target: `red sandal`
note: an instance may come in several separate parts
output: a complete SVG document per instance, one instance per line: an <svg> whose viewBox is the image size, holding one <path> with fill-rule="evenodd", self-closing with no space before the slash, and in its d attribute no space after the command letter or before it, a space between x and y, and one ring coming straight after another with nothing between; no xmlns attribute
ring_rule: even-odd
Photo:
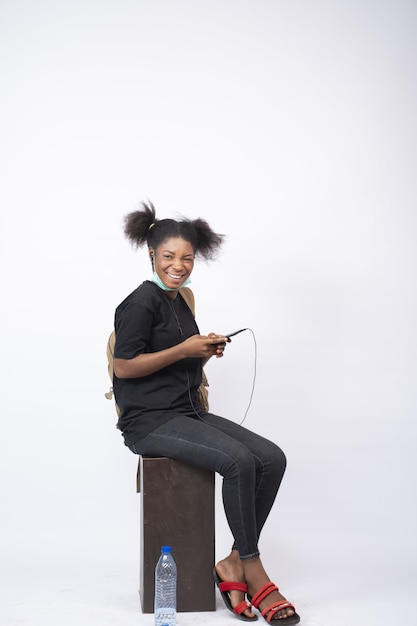
<svg viewBox="0 0 417 626"><path fill-rule="evenodd" d="M300 616L296 613L294 605L286 600L282 600L272 604L260 612L263 618L270 624L280 624L280 626L284 626L284 624L293 626L300 621ZM260 603L269 595L274 591L280 591L274 583L270 582L266 584L250 599L253 606L259 610ZM294 615L283 618L274 618L275 613L279 611L288 608L294 610Z"/></svg>
<svg viewBox="0 0 417 626"><path fill-rule="evenodd" d="M235 616L244 621L253 622L258 619L257 614L250 617L244 615L244 611L251 607L251 605L248 601L244 600L234 607L232 606L230 592L234 590L241 591L247 594L248 588L245 583L237 582L225 582L220 579L215 568L214 567L213 572L214 579L226 606L229 610L235 614Z"/></svg>

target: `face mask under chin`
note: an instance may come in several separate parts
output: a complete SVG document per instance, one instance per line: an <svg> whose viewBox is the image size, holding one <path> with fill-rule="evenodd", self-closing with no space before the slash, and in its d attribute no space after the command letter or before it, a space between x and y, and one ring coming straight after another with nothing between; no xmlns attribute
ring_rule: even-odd
<svg viewBox="0 0 417 626"><path fill-rule="evenodd" d="M152 277L152 281L159 287L163 290L166 291L176 291L181 288L189 284L191 281L189 277L177 288L170 288L166 286L160 278L158 274L154 270Z"/></svg>

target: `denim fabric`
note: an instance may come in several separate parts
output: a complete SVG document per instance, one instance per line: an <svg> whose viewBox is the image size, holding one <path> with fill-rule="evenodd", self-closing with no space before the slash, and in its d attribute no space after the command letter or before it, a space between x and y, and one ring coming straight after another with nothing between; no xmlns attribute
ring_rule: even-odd
<svg viewBox="0 0 417 626"><path fill-rule="evenodd" d="M134 445L128 446L134 453L146 456L168 457L219 473L223 478L222 494L226 517L234 539L234 546L239 552L241 559L248 559L259 555L258 541L262 529L269 514L285 471L286 461L284 453L278 446L266 439L231 421L210 413L201 412L199 416L178 414Z"/></svg>

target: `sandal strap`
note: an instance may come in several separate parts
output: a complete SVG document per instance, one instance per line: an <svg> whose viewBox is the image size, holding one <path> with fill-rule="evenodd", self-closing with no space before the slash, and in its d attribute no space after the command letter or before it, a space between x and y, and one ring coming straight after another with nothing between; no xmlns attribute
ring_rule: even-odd
<svg viewBox="0 0 417 626"><path fill-rule="evenodd" d="M279 591L278 587L274 583L270 582L259 589L259 590L251 599L252 605L256 608L258 608L260 603L271 593L274 591Z"/></svg>
<svg viewBox="0 0 417 626"><path fill-rule="evenodd" d="M294 605L284 599L283 601L278 602L271 605L262 611L261 615L265 618L269 624L277 611L282 610L288 608L292 609L295 614L295 609Z"/></svg>
<svg viewBox="0 0 417 626"><path fill-rule="evenodd" d="M241 591L242 592L247 593L248 589L247 585L243 583L237 582L220 582L218 585L219 590L223 592L237 591Z"/></svg>
<svg viewBox="0 0 417 626"><path fill-rule="evenodd" d="M238 606L233 607L233 611L237 614L239 615L245 611L246 610L251 608L251 607L250 603L245 600L244 600L237 605Z"/></svg>

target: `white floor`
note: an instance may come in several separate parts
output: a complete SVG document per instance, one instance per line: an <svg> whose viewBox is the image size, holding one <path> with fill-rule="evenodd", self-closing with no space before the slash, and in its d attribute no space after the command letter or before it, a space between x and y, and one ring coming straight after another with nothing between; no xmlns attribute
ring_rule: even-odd
<svg viewBox="0 0 417 626"><path fill-rule="evenodd" d="M141 614L138 592L138 559L139 547L138 528L139 500L134 493L128 499L124 493L119 502L115 491L112 513L105 508L92 512L85 503L78 502L80 509L85 508L85 518L80 518L59 502L56 520L45 517L43 531L39 526L39 510L28 510L26 519L13 529L7 527L1 536L2 552L0 567L0 624L7 626L118 626L153 625L153 614ZM384 623L399 624L417 624L413 606L416 586L414 547L407 549L405 536L394 528L391 537L378 537L378 533L349 535L345 531L339 536L325 532L321 536L318 529L306 520L288 520L288 525L278 538L277 522L274 516L264 541L265 560L270 572L277 570L275 556L280 553L282 576L274 581L280 585L284 594L294 602L305 626L379 626ZM178 626L209 624L223 626L239 623L217 597L217 611L207 613L182 613L178 615ZM225 553L230 539L223 518L222 512L218 506L217 557ZM60 528L53 527L60 520ZM299 528L306 529L302 535Z"/></svg>
<svg viewBox="0 0 417 626"><path fill-rule="evenodd" d="M76 626L111 626L116 625L133 626L137 624L153 625L153 614L141 614L135 584L128 571L115 571L111 574L97 567L90 567L88 572L62 571L51 571L48 576L43 566L39 572L28 573L3 579L1 583L2 598L0 611L1 623L5 626ZM346 626L363 624L379 626L384 623L407 624L417 624L411 601L416 589L401 590L397 589L368 596L358 587L355 595L345 596L339 586L322 588L317 584L315 594L312 587L301 585L295 589L294 599L305 626ZM224 626L238 622L225 608L218 597L216 612L204 613L180 613L177 619L178 625L197 624L213 624Z"/></svg>

